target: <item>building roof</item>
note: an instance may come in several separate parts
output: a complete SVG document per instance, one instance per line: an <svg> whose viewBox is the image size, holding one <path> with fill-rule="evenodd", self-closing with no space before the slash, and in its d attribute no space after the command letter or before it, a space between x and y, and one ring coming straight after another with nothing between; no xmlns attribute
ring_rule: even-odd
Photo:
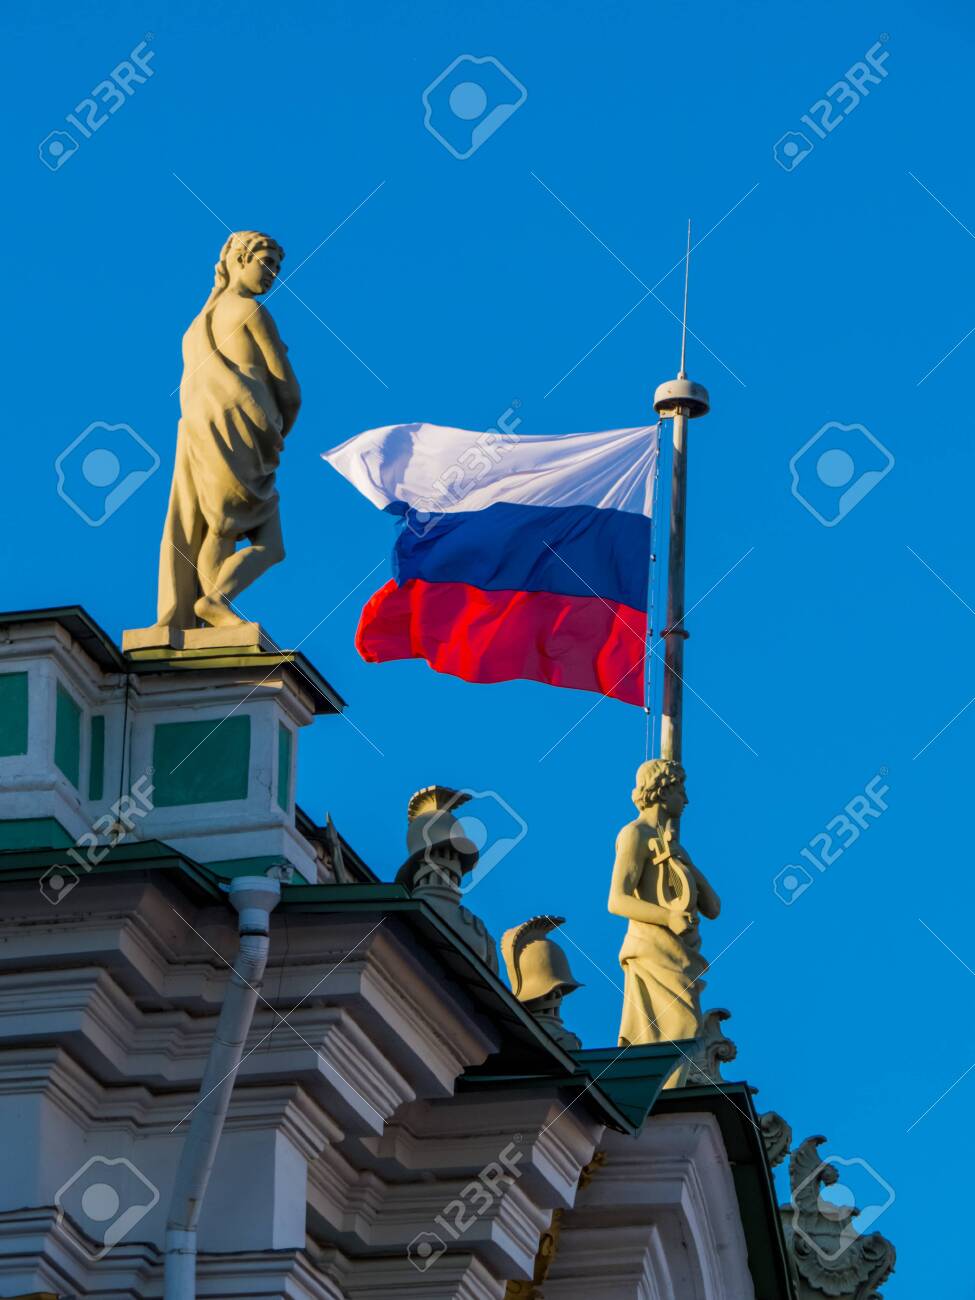
<svg viewBox="0 0 975 1300"><path fill-rule="evenodd" d="M24 625L33 623L56 622L63 626L94 662L107 672L142 675L205 669L256 668L267 673L279 667L284 669L310 698L315 715L341 712L347 703L300 651L280 648L272 652L238 647L200 650L151 649L124 654L81 605L73 605L0 613L0 625Z"/></svg>

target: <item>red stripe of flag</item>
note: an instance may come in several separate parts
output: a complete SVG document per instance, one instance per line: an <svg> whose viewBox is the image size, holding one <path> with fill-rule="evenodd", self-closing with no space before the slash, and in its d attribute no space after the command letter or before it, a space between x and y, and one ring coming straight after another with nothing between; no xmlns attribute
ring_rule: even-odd
<svg viewBox="0 0 975 1300"><path fill-rule="evenodd" d="M521 679L592 691L636 705L643 704L644 661L647 619L644 611L597 597L562 595L545 592L487 591L461 583L431 583L412 578L400 586L391 580L370 599L363 611L356 637L356 646L365 661L378 662L421 657L434 669L478 684Z"/></svg>

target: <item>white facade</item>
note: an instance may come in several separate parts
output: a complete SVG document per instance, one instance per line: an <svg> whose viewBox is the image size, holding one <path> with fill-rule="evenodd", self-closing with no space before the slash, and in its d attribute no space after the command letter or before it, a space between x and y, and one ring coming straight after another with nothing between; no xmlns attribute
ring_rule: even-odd
<svg viewBox="0 0 975 1300"><path fill-rule="evenodd" d="M294 829L294 744L285 807L277 800L278 727L307 725L322 697L304 689L287 664L174 668L131 666L129 680L54 617L1 629L0 672L26 669L32 682L28 754L0 758L0 829L14 827L0 859L0 1133L0 1295L159 1300L168 1199L236 953L238 925L214 874L193 864L273 858L296 869L271 917L270 957L202 1211L197 1272L198 1296L351 1300L501 1300L507 1294L559 1300L790 1300L792 1284L756 1293L748 1252L780 1250L781 1238L747 1238L721 1127L707 1108L642 1117L674 1062L648 1048L647 1071L621 1093L615 1070L589 1069L546 1034L444 918L402 887L374 882L336 884L337 868L321 844ZM247 708L252 718L245 799L152 809L61 894L40 884L64 855L63 846L24 842L53 820L69 842L85 835L131 776L151 765L154 725ZM78 786L53 765L56 681L62 680L82 708ZM103 797L88 800L91 716L107 717ZM530 1285L558 1212L558 1243L538 1290Z"/></svg>

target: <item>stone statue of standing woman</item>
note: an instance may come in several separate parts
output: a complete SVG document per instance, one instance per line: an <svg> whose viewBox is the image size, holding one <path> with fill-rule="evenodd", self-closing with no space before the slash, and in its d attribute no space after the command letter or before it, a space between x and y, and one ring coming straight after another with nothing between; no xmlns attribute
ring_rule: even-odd
<svg viewBox="0 0 975 1300"><path fill-rule="evenodd" d="M716 918L720 910L720 899L676 838L675 828L687 803L684 768L677 762L655 759L640 765L632 798L639 815L619 832L608 910L629 920L629 925L619 957L625 975L624 1000L619 1042L624 1046L697 1038L702 1024L700 997L708 964L700 953L699 917Z"/></svg>
<svg viewBox="0 0 975 1300"><path fill-rule="evenodd" d="M284 556L276 473L285 438L293 426L302 400L298 383L271 315L256 299L272 288L284 256L283 248L267 234L245 230L229 236L216 263L214 288L183 338L183 374L180 389L181 412L171 493L161 547L157 627L186 630L202 624L217 627L244 622L233 608L239 593Z"/></svg>

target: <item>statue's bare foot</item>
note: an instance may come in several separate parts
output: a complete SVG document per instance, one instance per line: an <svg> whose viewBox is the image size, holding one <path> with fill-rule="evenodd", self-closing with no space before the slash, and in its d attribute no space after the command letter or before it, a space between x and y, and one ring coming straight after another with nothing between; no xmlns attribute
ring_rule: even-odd
<svg viewBox="0 0 975 1300"><path fill-rule="evenodd" d="M212 627L234 626L245 621L235 614L227 604L220 597L204 596L197 600L194 606L194 612L203 622Z"/></svg>

